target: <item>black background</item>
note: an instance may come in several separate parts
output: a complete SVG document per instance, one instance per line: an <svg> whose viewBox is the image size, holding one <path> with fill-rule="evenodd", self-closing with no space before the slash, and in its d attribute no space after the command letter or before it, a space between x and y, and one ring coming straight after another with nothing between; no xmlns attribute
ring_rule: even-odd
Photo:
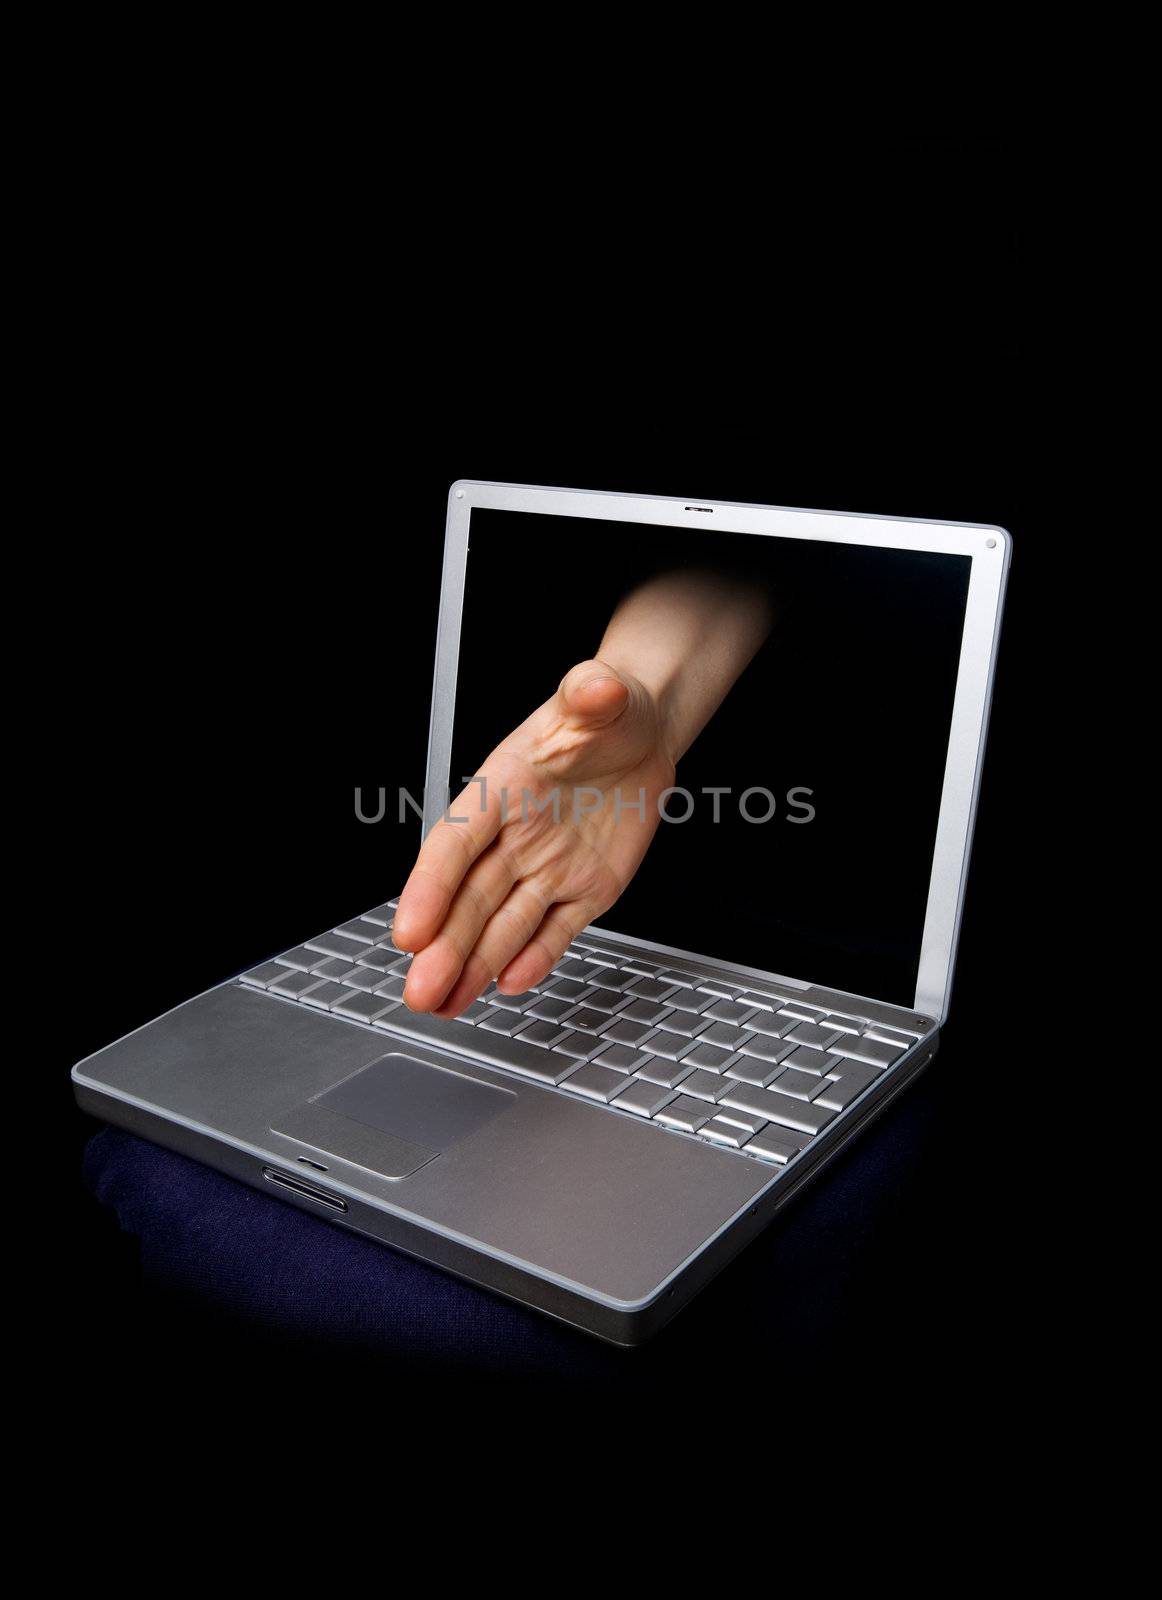
<svg viewBox="0 0 1162 1600"><path fill-rule="evenodd" d="M134 1244L81 1188L79 1154L94 1127L71 1108L72 1062L203 988L397 891L414 852L418 829L357 823L353 787L422 782L446 493L453 478L468 477L997 523L1013 532L1015 552L951 1023L924 1092L931 1150L859 1267L825 1342L865 1375L859 1407L958 1416L1004 1404L1033 1344L1026 1261L1032 1223L1016 1118L1002 1127L983 1090L1011 1067L1014 975L1039 942L1026 824L1031 787L1025 736L1042 666L1036 631L1055 572L1028 467L1038 385L1022 347L1026 297L1018 229L1025 172L1019 151L968 141L833 152L822 164L824 205L784 231L759 218L753 248L715 259L650 235L633 258L559 229L530 254L516 238L451 254L437 224L394 282L363 223L338 219L324 273L288 269L277 227L230 220L231 268L207 281L202 245L124 298L117 329L92 318L79 334L73 407L84 428L59 470L75 498L66 553L49 577L47 648L61 689L40 790L47 880L79 915L82 946L44 1063L65 1257L49 1267L73 1353L58 1376L84 1409L99 1379L126 1426L146 1426L154 1397L180 1384L185 1421L212 1394L217 1414L278 1416L287 1391L342 1410L409 1377L343 1352L285 1342L156 1294L141 1278ZM841 1379L812 1370L823 1305L781 1326L778 1358L834 1397ZM489 1404L468 1369L408 1394L421 1413ZM814 228L809 270L796 270L795 238ZM500 1403L514 1416L527 1398L518 1381ZM551 1399L565 1406L573 1390L565 1373Z"/></svg>

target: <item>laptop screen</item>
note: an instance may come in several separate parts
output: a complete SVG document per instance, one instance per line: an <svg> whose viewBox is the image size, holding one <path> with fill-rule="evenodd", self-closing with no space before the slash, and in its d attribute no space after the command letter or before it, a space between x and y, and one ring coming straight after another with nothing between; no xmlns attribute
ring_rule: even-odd
<svg viewBox="0 0 1162 1600"><path fill-rule="evenodd" d="M616 904L595 920L601 928L906 1006L914 999L971 564L969 557L474 507L471 516L450 774L454 793L495 747L551 694L572 664L597 655L606 624L623 598L665 574L721 572L733 583L761 587L769 597L770 632L679 764L666 814L638 872Z"/></svg>

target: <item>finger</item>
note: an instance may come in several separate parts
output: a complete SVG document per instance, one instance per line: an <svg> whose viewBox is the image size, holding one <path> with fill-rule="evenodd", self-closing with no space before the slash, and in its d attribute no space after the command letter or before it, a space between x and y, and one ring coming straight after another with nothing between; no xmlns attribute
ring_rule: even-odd
<svg viewBox="0 0 1162 1600"><path fill-rule="evenodd" d="M497 986L505 993L521 993L544 979L563 956L568 947L600 911L596 902L574 901L554 904L524 946L500 973Z"/></svg>
<svg viewBox="0 0 1162 1600"><path fill-rule="evenodd" d="M591 727L603 727L614 721L625 708L629 700L629 689L614 669L598 660L580 663L571 670L562 681L559 692L569 715Z"/></svg>
<svg viewBox="0 0 1162 1600"><path fill-rule="evenodd" d="M487 985L524 946L543 920L549 901L549 894L540 888L532 878L517 884L488 921L464 966L462 974L438 1010L439 1015L455 1015L479 995Z"/></svg>
<svg viewBox="0 0 1162 1600"><path fill-rule="evenodd" d="M493 975L479 956L473 953L467 959L458 979L449 994L440 1005L434 1008L434 1015L444 1018L451 1018L457 1016L480 995L492 980Z"/></svg>
<svg viewBox="0 0 1162 1600"><path fill-rule="evenodd" d="M419 951L432 939L444 921L455 894L470 866L493 840L500 826L500 798L497 786L474 781L452 803L445 818L438 822L425 840L399 900L392 931L393 941L400 950Z"/></svg>
<svg viewBox="0 0 1162 1600"><path fill-rule="evenodd" d="M427 1011L439 1006L451 990L488 920L507 897L515 881L515 873L508 856L497 847L487 850L468 871L436 936L415 956L408 973L404 1000L412 1010Z"/></svg>

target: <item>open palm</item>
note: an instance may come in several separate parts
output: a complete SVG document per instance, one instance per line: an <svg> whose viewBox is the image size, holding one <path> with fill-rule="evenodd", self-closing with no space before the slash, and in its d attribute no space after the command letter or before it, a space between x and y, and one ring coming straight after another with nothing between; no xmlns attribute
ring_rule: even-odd
<svg viewBox="0 0 1162 1600"><path fill-rule="evenodd" d="M636 871L659 824L657 798L674 780L675 765L666 748L658 706L640 682L597 659L574 666L556 692L490 754L476 775L426 839L400 899L392 936L401 949L418 952L408 974L405 999L410 1008L453 1017L477 997L493 977L507 993L520 993L545 977L580 930L615 902Z"/></svg>

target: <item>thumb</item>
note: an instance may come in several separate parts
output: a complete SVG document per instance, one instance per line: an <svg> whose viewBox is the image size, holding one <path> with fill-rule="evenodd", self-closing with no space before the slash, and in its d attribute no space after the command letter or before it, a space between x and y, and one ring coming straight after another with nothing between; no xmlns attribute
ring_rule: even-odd
<svg viewBox="0 0 1162 1600"><path fill-rule="evenodd" d="M560 683L558 694L569 717L593 728L604 727L617 719L625 709L630 699L630 688L615 669L600 660L590 660L577 664Z"/></svg>

